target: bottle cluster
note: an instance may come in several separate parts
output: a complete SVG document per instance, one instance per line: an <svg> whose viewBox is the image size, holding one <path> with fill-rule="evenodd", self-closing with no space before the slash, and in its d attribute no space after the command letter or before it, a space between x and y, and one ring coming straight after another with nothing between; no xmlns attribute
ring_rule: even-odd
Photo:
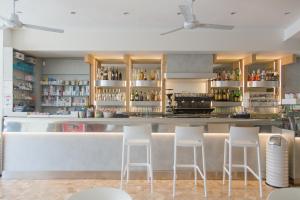
<svg viewBox="0 0 300 200"><path fill-rule="evenodd" d="M248 81L278 81L279 79L279 74L276 72L274 72L270 70L264 70L260 71L260 69L255 70L257 71L253 70L252 73L248 74Z"/></svg>
<svg viewBox="0 0 300 200"><path fill-rule="evenodd" d="M223 101L236 102L240 102L242 99L242 95L240 90L224 89L212 89L212 92L214 101Z"/></svg>
<svg viewBox="0 0 300 200"><path fill-rule="evenodd" d="M160 80L160 74L159 70L155 69L148 70L148 71L145 69L133 69L132 79L135 80Z"/></svg>
<svg viewBox="0 0 300 200"><path fill-rule="evenodd" d="M228 71L223 70L223 71L217 73L217 78L214 80L219 81L239 81L240 79L240 70L238 69L234 70Z"/></svg>
<svg viewBox="0 0 300 200"><path fill-rule="evenodd" d="M133 91L132 92L130 97L130 101L158 101L162 100L160 98L160 93L161 92L152 90L148 91L144 91L140 90L141 91L135 90Z"/></svg>
<svg viewBox="0 0 300 200"><path fill-rule="evenodd" d="M102 89L98 88L96 92L96 100L103 101L125 101L125 96L126 98L125 92L121 91L121 89Z"/></svg>
<svg viewBox="0 0 300 200"><path fill-rule="evenodd" d="M110 67L106 67L100 66L102 67L97 68L97 79L100 80L122 80L123 76L121 70L120 72L118 68Z"/></svg>

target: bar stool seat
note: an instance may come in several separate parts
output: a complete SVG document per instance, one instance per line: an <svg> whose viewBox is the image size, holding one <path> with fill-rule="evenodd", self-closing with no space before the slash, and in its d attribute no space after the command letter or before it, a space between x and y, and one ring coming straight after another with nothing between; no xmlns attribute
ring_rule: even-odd
<svg viewBox="0 0 300 200"><path fill-rule="evenodd" d="M202 141L187 140L180 140L182 141L177 141L177 146L186 147L196 146L200 146L202 145Z"/></svg>
<svg viewBox="0 0 300 200"><path fill-rule="evenodd" d="M259 193L262 198L262 181L261 168L260 153L259 136L258 138L259 128L257 127L230 127L229 139L225 139L224 146L224 152L223 175L223 184L225 184L226 173L228 176L228 196L231 196L232 169L233 168L244 168L244 182L247 186L247 173L248 171L254 175L254 177L258 179L259 183ZM257 174L247 163L247 148L255 148L257 155L257 169L258 167ZM244 148L244 164L233 164L232 159L232 148L235 147ZM229 157L227 163L227 156ZM227 151L228 148L228 153Z"/></svg>
<svg viewBox="0 0 300 200"><path fill-rule="evenodd" d="M151 193L153 190L153 177L151 149L152 147L152 139L151 135L152 133L152 129L150 124L145 124L147 125L129 126L124 126L123 129L123 135L122 156L121 177L121 190L123 186L123 178L126 174L126 182L128 182L130 174L130 167L146 167L147 169L147 179L150 183ZM146 161L137 163L135 162L131 162L130 157L130 147L132 147L133 146L144 146L146 149ZM127 147L126 165L125 163L125 147Z"/></svg>
<svg viewBox="0 0 300 200"><path fill-rule="evenodd" d="M205 163L206 163L205 159L204 142L203 131L204 133L204 127L192 127L176 126L175 129L174 150L174 155L173 176L173 197L175 197L176 189L176 169L177 167L184 168L193 168L194 170L194 189L196 189L197 181L197 173L199 173L204 183L204 194L205 198L207 196L206 187L206 168ZM193 164L177 164L177 147L189 147L193 148L193 154L194 160ZM202 157L202 171L200 168L197 163L197 159L196 150L197 147L201 147Z"/></svg>

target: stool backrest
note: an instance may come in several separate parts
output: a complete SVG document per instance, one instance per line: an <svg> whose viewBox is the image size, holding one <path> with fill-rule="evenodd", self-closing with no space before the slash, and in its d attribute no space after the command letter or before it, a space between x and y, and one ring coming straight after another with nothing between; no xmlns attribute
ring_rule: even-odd
<svg viewBox="0 0 300 200"><path fill-rule="evenodd" d="M230 133L229 140L232 142L246 141L253 142L258 142L259 140L258 134L259 132L259 127L232 127L234 126L230 127Z"/></svg>
<svg viewBox="0 0 300 200"><path fill-rule="evenodd" d="M204 127L203 126L197 127L180 126L176 126L175 129L175 139L176 141L185 140L203 140Z"/></svg>
<svg viewBox="0 0 300 200"><path fill-rule="evenodd" d="M151 139L152 129L151 125L150 124L146 124L144 125L128 126L124 126L123 128L123 132L124 136L123 136L125 140L132 140L147 139Z"/></svg>

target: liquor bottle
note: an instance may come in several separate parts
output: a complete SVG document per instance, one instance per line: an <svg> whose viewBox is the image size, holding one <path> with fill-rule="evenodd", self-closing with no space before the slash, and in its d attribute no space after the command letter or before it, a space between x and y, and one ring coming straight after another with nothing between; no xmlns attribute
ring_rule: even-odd
<svg viewBox="0 0 300 200"><path fill-rule="evenodd" d="M111 80L115 80L115 71L113 66L111 73Z"/></svg>
<svg viewBox="0 0 300 200"><path fill-rule="evenodd" d="M130 101L134 101L135 99L134 93L133 90L130 97Z"/></svg>
<svg viewBox="0 0 300 200"><path fill-rule="evenodd" d="M120 71L118 75L118 80L122 80L122 73Z"/></svg>
<svg viewBox="0 0 300 200"><path fill-rule="evenodd" d="M115 72L115 80L119 80L119 76L118 67Z"/></svg>
<svg viewBox="0 0 300 200"><path fill-rule="evenodd" d="M144 92L140 91L139 100L141 101L145 100L143 98L143 93Z"/></svg>
<svg viewBox="0 0 300 200"><path fill-rule="evenodd" d="M256 81L260 81L261 80L260 77L261 77L260 74L260 69L257 69L256 76L255 74L255 79Z"/></svg>
<svg viewBox="0 0 300 200"><path fill-rule="evenodd" d="M144 78L144 74L142 70L142 68L140 71L139 80L143 80Z"/></svg>
<svg viewBox="0 0 300 200"><path fill-rule="evenodd" d="M261 77L259 78L263 81L267 80L266 79L266 74L265 70L262 70Z"/></svg>
<svg viewBox="0 0 300 200"><path fill-rule="evenodd" d="M156 75L155 80L160 80L160 74L159 70L156 70Z"/></svg>
<svg viewBox="0 0 300 200"><path fill-rule="evenodd" d="M222 97L222 101L226 101L227 95L226 96L226 91L224 90L222 90L222 95L223 95Z"/></svg>
<svg viewBox="0 0 300 200"><path fill-rule="evenodd" d="M236 81L240 81L240 70L238 68L236 71Z"/></svg>
<svg viewBox="0 0 300 200"><path fill-rule="evenodd" d="M150 75L150 80L155 80L155 76L156 70L154 71L155 70L151 70Z"/></svg>
<svg viewBox="0 0 300 200"><path fill-rule="evenodd" d="M108 70L108 79L106 80L111 80L112 76L112 72L110 68Z"/></svg>
<svg viewBox="0 0 300 200"><path fill-rule="evenodd" d="M226 96L226 101L230 101L230 91L231 90L227 89Z"/></svg>
<svg viewBox="0 0 300 200"><path fill-rule="evenodd" d="M147 72L145 68L143 80L147 80Z"/></svg>
<svg viewBox="0 0 300 200"><path fill-rule="evenodd" d="M144 92L143 97L143 101L147 101L147 96L146 92Z"/></svg>
<svg viewBox="0 0 300 200"><path fill-rule="evenodd" d="M135 101L139 101L139 97L137 89L135 92L135 95L134 99Z"/></svg>
<svg viewBox="0 0 300 200"><path fill-rule="evenodd" d="M108 80L108 74L107 67L104 71L103 76L103 80Z"/></svg>

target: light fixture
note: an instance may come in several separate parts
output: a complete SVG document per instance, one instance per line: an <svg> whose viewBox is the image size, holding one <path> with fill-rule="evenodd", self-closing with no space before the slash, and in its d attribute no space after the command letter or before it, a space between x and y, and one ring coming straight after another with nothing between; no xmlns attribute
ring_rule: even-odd
<svg viewBox="0 0 300 200"><path fill-rule="evenodd" d="M15 12L18 14L22 14L24 12L20 11Z"/></svg>
<svg viewBox="0 0 300 200"><path fill-rule="evenodd" d="M131 14L127 11L123 12L123 15L127 15Z"/></svg>
<svg viewBox="0 0 300 200"><path fill-rule="evenodd" d="M238 13L234 11L233 11L229 13L231 14L229 15L234 15Z"/></svg>
<svg viewBox="0 0 300 200"><path fill-rule="evenodd" d="M284 15L288 15L292 13L290 11L286 11L285 13L284 11Z"/></svg>
<svg viewBox="0 0 300 200"><path fill-rule="evenodd" d="M177 15L181 15L182 13L181 12L177 12Z"/></svg>
<svg viewBox="0 0 300 200"><path fill-rule="evenodd" d="M73 15L77 14L77 12L75 11L70 11L70 14Z"/></svg>

